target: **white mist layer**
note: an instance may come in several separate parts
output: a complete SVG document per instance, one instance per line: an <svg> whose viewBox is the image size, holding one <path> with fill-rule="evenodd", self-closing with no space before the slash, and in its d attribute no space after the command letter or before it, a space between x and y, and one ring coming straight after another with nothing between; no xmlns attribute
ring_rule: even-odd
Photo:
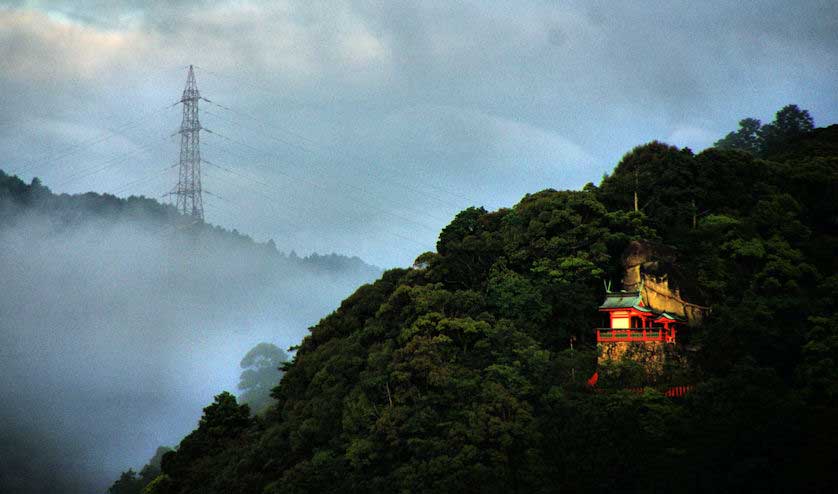
<svg viewBox="0 0 838 494"><path fill-rule="evenodd" d="M299 342L312 324L336 308L340 301L375 274L366 268L335 272L281 256L270 249L218 235L197 238L155 222L87 222L80 226L58 228L44 216L28 215L0 232L0 371L3 381L0 393L0 457L0 486L19 492L48 490L65 493L104 491L122 470L141 468L159 445L174 445L196 426L202 410L222 390L236 391L240 360L253 345L266 340L284 348Z"/></svg>

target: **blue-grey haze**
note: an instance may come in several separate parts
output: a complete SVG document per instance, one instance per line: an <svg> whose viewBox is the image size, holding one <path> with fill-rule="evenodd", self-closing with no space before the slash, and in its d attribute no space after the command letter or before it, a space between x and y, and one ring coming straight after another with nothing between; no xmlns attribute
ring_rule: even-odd
<svg viewBox="0 0 838 494"><path fill-rule="evenodd" d="M0 2L0 168L28 180L37 175L56 193L93 191L161 197L176 183L177 140L170 135L180 126L178 100L189 64L195 64L200 90L212 103L202 102L204 181L207 220L275 243L281 251L346 253L382 267L409 265L418 254L433 248L438 232L457 211L474 204L492 209L512 205L524 194L547 188L575 188L600 179L632 147L655 139L701 151L749 116L767 121L783 105L796 102L822 125L838 122L838 9L833 1L674 1L646 2L586 1L186 1L26 1ZM155 295L154 283L166 283L155 262L160 248L124 224L107 235L81 230L51 245L38 242L38 220L25 229L5 232L0 249L4 292L0 293L3 326L6 430L25 446L42 445L37 461L62 467L63 485L100 486L129 466L140 467L159 443L171 444L191 427L218 387L234 385L237 360L259 339L293 345L316 316L287 314L306 293L264 292L245 302L224 299L215 309L208 332L191 324L205 309L180 311ZM312 304L328 312L351 288L342 283L317 292ZM231 270L220 257L203 267L206 280ZM27 454L12 440L1 454Z"/></svg>

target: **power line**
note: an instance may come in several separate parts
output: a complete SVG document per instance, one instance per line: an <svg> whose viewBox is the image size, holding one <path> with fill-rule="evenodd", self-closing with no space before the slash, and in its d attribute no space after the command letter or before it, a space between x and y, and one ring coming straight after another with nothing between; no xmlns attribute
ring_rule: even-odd
<svg viewBox="0 0 838 494"><path fill-rule="evenodd" d="M202 71L213 76L230 81L236 84L244 85L272 95L287 99L287 95L282 95L278 93L273 89L253 83L253 81L222 74L212 70L201 68ZM473 204L477 202L473 199L441 187L426 182L422 184L428 188L462 199ZM245 112L221 105L211 101L207 101L221 108L247 117L264 125L264 121L253 116ZM274 128L300 139L316 144L316 141L289 130L280 128L274 124ZM378 165L381 167L390 170L398 174L403 174L404 170L398 169L381 164ZM347 154L346 150L333 148L335 147L326 143L326 147L330 148L338 154ZM360 161L366 161L364 158ZM359 156L355 155L356 159Z"/></svg>
<svg viewBox="0 0 838 494"><path fill-rule="evenodd" d="M230 168L205 160L203 162L237 177L244 179L263 186L269 189L272 192L283 193L275 187L241 173L238 173ZM417 245L425 248L428 246L414 239L400 234L391 230L383 230L384 232ZM253 191L268 198L273 202L278 199L274 196L265 194L255 189L250 189ZM347 228L347 225L351 225L351 223L343 223L341 226L345 229L359 233L366 233L354 228Z"/></svg>
<svg viewBox="0 0 838 494"><path fill-rule="evenodd" d="M438 229L412 219L398 214L390 210L370 203L366 201L356 200L355 203L364 205L368 208L389 215L406 222L411 223L434 232ZM264 151L237 140L228 137L218 133L218 132L205 129L209 133L242 147L244 147L261 154L276 154ZM318 183L302 177L294 176L280 170L274 169L271 170L293 180L307 183L313 187L323 190L327 192L331 192L328 188Z"/></svg>
<svg viewBox="0 0 838 494"><path fill-rule="evenodd" d="M62 160L83 150L107 141L115 137L122 135L121 132L137 126L148 118L168 108L168 107L148 111L142 116L136 119L100 133L93 137L73 143L63 148L58 152L51 154L44 154L39 158L31 160L16 168L18 173L28 171L34 166L46 164L51 166Z"/></svg>
<svg viewBox="0 0 838 494"><path fill-rule="evenodd" d="M245 117L258 123L264 127L268 127L279 131L289 135L295 138L326 149L337 155L351 155L363 163L367 159L344 149L336 149L333 144L319 142L294 132L275 125L268 124L263 120L256 117L246 112L216 103L213 101L206 100L208 103L235 114ZM474 200L463 195L425 182L421 182L423 186L465 201L473 203ZM299 144L286 141L265 133L269 137L282 143L290 145L309 153L316 154L322 154ZM421 194L427 197L428 192L393 180L388 181L402 187ZM386 169L399 174L403 174L403 171L377 162L377 167ZM450 207L458 208L461 206L451 204L440 198L431 196ZM222 118L214 113L206 111L206 113ZM376 176L377 179L383 179L379 176Z"/></svg>
<svg viewBox="0 0 838 494"><path fill-rule="evenodd" d="M181 150L178 164L157 169L150 175L134 179L115 188L113 193L119 193L140 183L159 178L176 166L179 170L178 184L173 194L178 197L178 209L181 213L196 219L187 225L177 223L174 228L182 229L203 221L203 188L201 184L201 164L206 163L240 179L268 190L271 194L255 191L275 203L277 193L280 197L287 196L286 192L252 174L213 163L201 158L199 131L204 130L240 147L261 154L271 154L248 144L230 138L202 127L198 117L198 101L202 98L198 90L193 67L190 65L185 89L181 98L176 104L183 104L183 118L179 132L181 136ZM41 160L32 160L24 165L24 170L42 165L47 160L53 165L60 160L118 136L123 132L138 126L144 121L171 107L149 110L136 119L113 127L92 137L78 141L54 151L42 154ZM147 143L139 146L130 152L113 155L98 163L75 169L57 185L60 187L127 163L129 158L151 148L155 144ZM362 200L355 200L351 202L400 219L404 223L411 223L433 231L438 230L423 223ZM304 182L322 190L331 191L323 184L270 168L295 182ZM281 140L275 136L262 131L267 136L311 154L318 153L307 146L295 144L293 140ZM390 229L383 232L425 248L425 244ZM208 195L234 207L235 203L209 191ZM360 225L346 221L341 227L351 229ZM351 187L368 197L369 192L359 187ZM216 105L220 108L237 113L227 107ZM299 135L300 140L316 143ZM354 230L364 234L370 233Z"/></svg>
<svg viewBox="0 0 838 494"><path fill-rule="evenodd" d="M144 145L139 145L134 151L127 153L114 155L95 166L85 168L65 178L65 180L56 184L56 187L62 187L77 180L89 177L105 170L127 163L126 159L151 149L156 142L152 142ZM98 167L103 164L106 166Z"/></svg>
<svg viewBox="0 0 838 494"><path fill-rule="evenodd" d="M251 80L247 80L228 74L222 74L216 71L202 69L212 76L229 81L234 84L241 86L245 86L285 99L289 99L288 95L278 93L274 88L261 85L255 83ZM480 201L475 201L474 199L438 186L424 182L422 186L436 190L467 201L472 205L476 205ZM558 180L558 176L546 169L539 172L539 176L543 181L552 182ZM527 174L531 174L533 170L530 169L525 171L520 168L512 168L509 171L518 178L523 178ZM257 121L261 121L260 120L239 110L226 107L221 107L228 110L239 113ZM404 173L404 170L386 166L383 164L379 164L380 167L388 169L400 175ZM397 143L404 144L413 144L409 140L396 136L392 136ZM335 150L339 155L352 153L350 151L340 150ZM300 105L304 103L295 102ZM294 134L293 132L287 131L289 133ZM333 120L332 123L338 123ZM298 133L298 137L302 138Z"/></svg>
<svg viewBox="0 0 838 494"><path fill-rule="evenodd" d="M153 179L158 178L164 175L167 171L172 169L178 166L176 163L175 165L171 165L161 169L156 170L153 174L137 179L131 181L121 185L113 190L112 194L116 195L130 188L135 185L146 182Z"/></svg>
<svg viewBox="0 0 838 494"><path fill-rule="evenodd" d="M63 101L74 100L78 103L77 107L71 107L59 112L38 113L31 108L27 108L26 114L20 115L16 115L16 119L10 119L0 123L0 129L19 125L17 118L21 118L30 120L45 119L55 120L70 117L74 117L79 118L82 111L90 109L91 106L88 100L83 100L71 92L66 92L61 95ZM146 71L145 75L138 77L132 77L131 81L135 87L142 84L151 79L160 77L171 72L186 67L180 66L170 66L166 67L159 66L153 67L156 71ZM100 114L94 113L93 117L99 117ZM122 115L121 111L118 115Z"/></svg>
<svg viewBox="0 0 838 494"><path fill-rule="evenodd" d="M407 190L409 190L426 199L429 198L449 208L458 209L461 207L418 188L390 179L381 176L367 173L377 181L387 182ZM302 145L281 139L273 135L269 134L263 130L262 135L283 144L299 149L312 156L323 155L317 151L306 147ZM229 122L235 125L244 126L239 122L235 122L210 111L204 111L204 113ZM370 195L369 191L362 187L355 186L344 182L344 185L359 191L367 195ZM447 221L437 217L436 219L440 221ZM427 215L427 210L420 213ZM322 166L318 169L325 170Z"/></svg>

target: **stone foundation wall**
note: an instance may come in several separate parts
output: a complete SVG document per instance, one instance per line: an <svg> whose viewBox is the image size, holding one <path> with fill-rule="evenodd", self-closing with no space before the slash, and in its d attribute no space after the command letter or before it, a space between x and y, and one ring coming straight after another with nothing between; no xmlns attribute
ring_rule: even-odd
<svg viewBox="0 0 838 494"><path fill-rule="evenodd" d="M598 367L614 365L628 360L636 363L642 366L649 376L659 376L663 371L665 359L665 343L660 341L653 341L649 342L603 342L598 344Z"/></svg>

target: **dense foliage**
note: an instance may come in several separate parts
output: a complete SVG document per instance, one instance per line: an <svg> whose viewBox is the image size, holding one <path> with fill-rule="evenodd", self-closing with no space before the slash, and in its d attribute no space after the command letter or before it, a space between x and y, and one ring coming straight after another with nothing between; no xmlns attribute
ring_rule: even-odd
<svg viewBox="0 0 838 494"><path fill-rule="evenodd" d="M814 122L807 110L802 110L796 105L786 105L775 114L775 120L771 123L762 125L759 119L745 118L739 122L740 127L737 131L731 132L714 144L716 148L728 150L735 149L755 154L770 154L779 150L790 140L810 132L814 129Z"/></svg>
<svg viewBox="0 0 838 494"><path fill-rule="evenodd" d="M145 466L141 469L139 473L135 472L131 469L122 473L120 476L108 490L108 494L141 494L143 490L160 476L161 470L161 463L163 456L172 449L160 446L157 450L154 455Z"/></svg>
<svg viewBox="0 0 838 494"><path fill-rule="evenodd" d="M513 208L490 212L474 207L459 213L440 234L436 252L421 255L413 268L387 271L377 282L361 287L334 312L310 330L273 394L278 403L263 417L252 418L228 395L219 395L196 430L163 460L163 474L149 493L435 492L586 492L609 491L696 492L826 490L833 485L838 399L838 322L836 314L838 231L838 125L805 133L762 155L711 148L699 154L655 142L633 149L598 186L590 184L580 191L547 190L527 196ZM681 269L692 277L692 293L713 308L705 325L688 332L695 390L682 399L667 398L657 390L592 392L584 383L596 367L596 350L592 338L606 279L619 280L621 252L634 239L652 239L676 249Z"/></svg>

